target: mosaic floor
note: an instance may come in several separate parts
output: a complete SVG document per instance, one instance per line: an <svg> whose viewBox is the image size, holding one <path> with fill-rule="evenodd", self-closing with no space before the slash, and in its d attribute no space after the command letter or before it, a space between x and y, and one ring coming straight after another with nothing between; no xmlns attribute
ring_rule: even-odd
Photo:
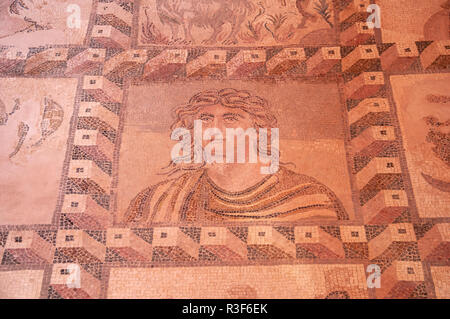
<svg viewBox="0 0 450 319"><path fill-rule="evenodd" d="M450 298L450 0L49 0L1 0L0 9L0 298L446 298ZM258 129L258 146L262 145L261 129L270 128L270 152L259 149L255 163L244 153L244 163L205 163L201 152L214 147L214 155L218 155L220 138L208 145L185 143L178 150L195 159L175 161L171 155L183 136L173 132L193 133L204 143L195 123L210 127Z"/></svg>

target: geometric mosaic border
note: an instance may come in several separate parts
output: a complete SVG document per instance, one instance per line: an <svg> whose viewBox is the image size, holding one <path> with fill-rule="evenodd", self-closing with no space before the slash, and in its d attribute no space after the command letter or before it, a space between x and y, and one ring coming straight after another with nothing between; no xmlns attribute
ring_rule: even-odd
<svg viewBox="0 0 450 319"><path fill-rule="evenodd" d="M131 39L137 30L137 17L132 7L100 2L95 2L85 46L60 46L23 49L4 47L0 53L0 77L78 78L78 86L61 186L62 192L51 225L32 225L0 226L0 270L31 269L45 269L41 298L105 297L110 267L158 267L174 265L196 266L203 265L233 265L311 263L336 264L357 263L366 265L375 263L381 266L385 285L372 296L378 298L435 298L430 266L450 266L450 218L419 218L407 168L389 77L393 74L445 73L450 71L450 41L423 41L407 43L380 43L378 32L366 27L367 12L353 1L344 1L338 16L341 28L339 40L342 45L328 46L233 48L138 47ZM322 223L278 223L274 226L252 223L191 226L160 225L150 228L128 228L114 222L115 191L121 132L129 85L149 82L186 81L197 78L210 79L239 79L276 81L290 79L338 83L342 104L347 110L347 157L357 214L354 220ZM81 265L83 279L81 289L70 289L63 284L68 262ZM115 6L112 11L105 10L104 6Z"/></svg>

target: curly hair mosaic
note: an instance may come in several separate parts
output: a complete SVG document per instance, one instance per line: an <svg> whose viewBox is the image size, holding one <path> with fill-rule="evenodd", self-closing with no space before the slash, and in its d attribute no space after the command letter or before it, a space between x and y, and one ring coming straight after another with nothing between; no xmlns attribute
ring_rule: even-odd
<svg viewBox="0 0 450 319"><path fill-rule="evenodd" d="M11 0L0 3L0 201L0 298L387 298L450 298L450 174L449 168L450 0L411 1L363 0L32 0ZM261 128L278 128L279 142L266 135L272 147L270 161L207 164L203 161L176 161L170 156L177 141L170 136L178 129L195 137L198 121L208 127L255 129L261 139ZM187 143L185 156L196 156L196 150L206 149L200 128L200 145ZM274 171L274 149L280 154ZM261 148L255 154L261 160Z"/></svg>

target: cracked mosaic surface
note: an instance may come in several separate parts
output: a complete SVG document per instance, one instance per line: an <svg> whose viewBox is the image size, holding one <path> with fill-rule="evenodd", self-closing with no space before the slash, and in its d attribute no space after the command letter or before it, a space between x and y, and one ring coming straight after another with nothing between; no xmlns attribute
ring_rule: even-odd
<svg viewBox="0 0 450 319"><path fill-rule="evenodd" d="M450 1L324 0L10 0L0 3L0 283L0 298L450 298L450 222L449 127ZM258 127L280 128L280 169L265 176L258 172L262 164L210 165L171 164L171 130L176 127L192 128L195 118L232 128L237 118L245 128ZM369 28L370 4L379 6L381 28Z"/></svg>

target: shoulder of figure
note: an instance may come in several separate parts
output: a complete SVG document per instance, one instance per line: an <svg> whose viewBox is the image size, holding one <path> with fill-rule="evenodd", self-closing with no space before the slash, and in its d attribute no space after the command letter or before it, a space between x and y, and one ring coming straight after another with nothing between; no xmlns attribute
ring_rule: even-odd
<svg viewBox="0 0 450 319"><path fill-rule="evenodd" d="M124 217L124 220L129 223L140 223L145 219L149 209L153 197L155 193L158 193L158 191L161 187L165 187L170 184L180 188L187 184L189 180L198 176L199 177L202 175L197 172L187 172L174 177L168 178L158 183L149 186L140 191L130 202L130 203Z"/></svg>
<svg viewBox="0 0 450 319"><path fill-rule="evenodd" d="M189 180L195 179L200 177L202 173L200 172L187 172L177 176L169 178L153 185L148 186L139 192L131 201L127 211L127 216L136 216L141 214L143 209L147 202L151 200L153 193L157 192L159 188L167 186L169 184L173 184L178 183L180 187L184 184L187 184Z"/></svg>
<svg viewBox="0 0 450 319"><path fill-rule="evenodd" d="M314 185L326 187L325 185L320 182L316 179L308 175L297 173L291 170L284 167L280 167L278 172L276 173L277 175L283 183L294 185L309 183Z"/></svg>
<svg viewBox="0 0 450 319"><path fill-rule="evenodd" d="M336 195L329 187L310 176L296 173L288 169L284 168L279 171L282 181L286 186L284 187L293 187L297 185L306 184L311 188L311 190L317 193L325 194L328 196L332 209L336 212L338 220L348 220L349 218L347 213L339 198Z"/></svg>

